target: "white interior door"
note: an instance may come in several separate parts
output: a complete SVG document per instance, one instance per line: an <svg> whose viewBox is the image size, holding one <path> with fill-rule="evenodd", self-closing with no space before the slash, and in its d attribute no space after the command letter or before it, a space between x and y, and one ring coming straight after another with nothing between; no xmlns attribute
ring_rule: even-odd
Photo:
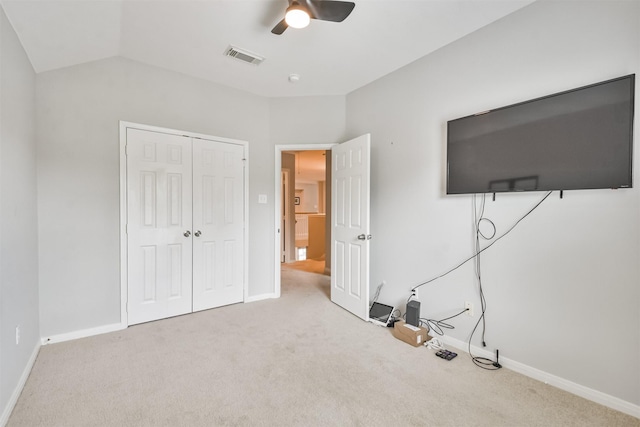
<svg viewBox="0 0 640 427"><path fill-rule="evenodd" d="M244 297L244 146L202 139L193 139L193 310L197 311L240 302Z"/></svg>
<svg viewBox="0 0 640 427"><path fill-rule="evenodd" d="M190 139L181 136L131 129L127 129L127 205L128 261L128 324L135 324L192 312L192 216L191 160L192 156Z"/></svg>
<svg viewBox="0 0 640 427"><path fill-rule="evenodd" d="M369 267L370 227L370 135L367 134L333 147L332 151L332 236L333 246L331 254L332 261L331 288L331 300L348 311L365 320L369 319Z"/></svg>

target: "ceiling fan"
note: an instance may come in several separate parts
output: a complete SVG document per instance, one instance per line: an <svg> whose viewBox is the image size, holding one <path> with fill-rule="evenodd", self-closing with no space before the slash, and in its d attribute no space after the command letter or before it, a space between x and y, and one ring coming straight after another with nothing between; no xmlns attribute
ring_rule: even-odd
<svg viewBox="0 0 640 427"><path fill-rule="evenodd" d="M290 26L294 28L303 28L307 26L312 18L313 19L336 22L342 22L351 13L355 6L354 2L325 0L289 0L289 7L286 9L285 18L278 23L271 31L273 34L280 35Z"/></svg>

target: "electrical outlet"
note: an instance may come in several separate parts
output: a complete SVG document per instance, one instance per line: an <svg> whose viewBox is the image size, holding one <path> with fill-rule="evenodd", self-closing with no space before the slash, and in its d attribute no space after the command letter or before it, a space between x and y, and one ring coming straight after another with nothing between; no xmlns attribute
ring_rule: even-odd
<svg viewBox="0 0 640 427"><path fill-rule="evenodd" d="M419 300L419 291L418 289L414 289L413 292L414 297Z"/></svg>
<svg viewBox="0 0 640 427"><path fill-rule="evenodd" d="M473 305L472 303L467 301L464 306L467 310L467 314L472 317L473 317Z"/></svg>
<svg viewBox="0 0 640 427"><path fill-rule="evenodd" d="M15 335L16 345L19 345L20 339L20 327L18 324L15 329Z"/></svg>

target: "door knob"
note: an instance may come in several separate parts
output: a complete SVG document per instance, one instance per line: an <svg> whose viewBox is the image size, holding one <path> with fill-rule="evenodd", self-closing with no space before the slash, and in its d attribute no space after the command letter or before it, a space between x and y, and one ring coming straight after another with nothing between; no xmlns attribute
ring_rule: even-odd
<svg viewBox="0 0 640 427"><path fill-rule="evenodd" d="M200 230L198 230L193 234L197 237L198 237L202 234Z"/></svg>
<svg viewBox="0 0 640 427"><path fill-rule="evenodd" d="M365 235L366 234L361 234L357 236L358 241L359 240L370 240L372 239L372 235L371 234Z"/></svg>
<svg viewBox="0 0 640 427"><path fill-rule="evenodd" d="M183 234L185 237L189 237L191 234L192 233L188 230L183 233Z"/></svg>

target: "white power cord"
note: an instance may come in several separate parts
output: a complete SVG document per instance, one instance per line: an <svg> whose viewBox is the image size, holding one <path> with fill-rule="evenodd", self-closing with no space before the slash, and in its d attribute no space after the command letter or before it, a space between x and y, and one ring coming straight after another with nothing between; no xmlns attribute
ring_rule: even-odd
<svg viewBox="0 0 640 427"><path fill-rule="evenodd" d="M424 343L427 348L434 350L437 350L444 349L444 345L443 344L438 338L435 337L430 340Z"/></svg>

